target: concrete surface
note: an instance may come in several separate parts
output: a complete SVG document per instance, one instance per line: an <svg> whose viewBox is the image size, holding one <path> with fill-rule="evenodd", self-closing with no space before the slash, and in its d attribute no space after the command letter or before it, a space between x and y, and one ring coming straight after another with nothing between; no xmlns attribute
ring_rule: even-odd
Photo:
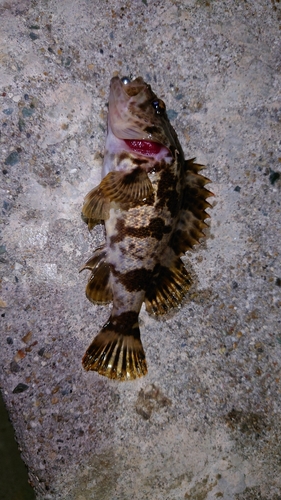
<svg viewBox="0 0 281 500"><path fill-rule="evenodd" d="M1 112L1 188L2 224L1 259L2 279L1 302L1 387L37 499L98 500L258 499L279 500L281 495L280 363L281 347L280 307L281 303L280 232L281 145L280 50L281 5L277 0L219 1L190 0L154 1L146 0L93 2L88 0L0 1ZM81 359L86 347L108 317L110 306L92 306L85 298L86 273L79 275L78 270L104 235L99 227L90 235L79 216L84 195L99 182L105 136L109 80L114 74L143 76L165 102L186 154L207 165L206 175L212 179L212 190L216 196L207 240L184 258L194 277L193 286L181 309L159 321L141 312L142 339L147 355L149 376L131 383L115 383L82 369Z"/></svg>

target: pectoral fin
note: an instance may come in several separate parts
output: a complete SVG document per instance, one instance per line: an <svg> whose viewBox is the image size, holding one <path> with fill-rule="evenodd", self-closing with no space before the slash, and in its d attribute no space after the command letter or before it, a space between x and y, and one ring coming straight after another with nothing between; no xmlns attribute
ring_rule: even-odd
<svg viewBox="0 0 281 500"><path fill-rule="evenodd" d="M114 171L107 174L99 185L88 193L85 198L82 210L82 218L88 225L90 230L98 223L109 218L110 205L112 202L129 207L139 203L145 203L152 199L153 195L153 188L150 180L145 170L140 167L136 167L133 171L126 173L123 171Z"/></svg>
<svg viewBox="0 0 281 500"><path fill-rule="evenodd" d="M145 170L140 167L136 167L133 171L126 173L123 171L119 171L109 172L100 185L106 198L117 203L130 203L142 201L150 197L153 192L152 184Z"/></svg>

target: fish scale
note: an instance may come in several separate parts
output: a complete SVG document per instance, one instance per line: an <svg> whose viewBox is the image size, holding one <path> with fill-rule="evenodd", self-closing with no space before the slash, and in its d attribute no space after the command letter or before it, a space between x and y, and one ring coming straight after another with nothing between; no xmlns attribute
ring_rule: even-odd
<svg viewBox="0 0 281 500"><path fill-rule="evenodd" d="M86 296L91 302L99 304L113 302L113 308L109 319L87 349L82 362L85 370L93 370L104 376L122 381L135 379L147 374L147 364L139 330L138 315L144 302L149 313L156 315L164 314L172 308L179 306L191 285L191 279L180 257L204 236L205 221L209 216L205 210L211 206L207 200L213 194L204 187L210 181L199 173L203 167L195 163L194 159L185 161L183 152L175 132L168 119L163 101L157 97L148 84L140 77L132 81L126 78L115 77L111 80L109 102L108 129L101 183L89 192L84 201L82 216L90 229L102 222L105 226L106 239L104 245L97 249L81 270L88 268L91 272L86 289Z"/></svg>

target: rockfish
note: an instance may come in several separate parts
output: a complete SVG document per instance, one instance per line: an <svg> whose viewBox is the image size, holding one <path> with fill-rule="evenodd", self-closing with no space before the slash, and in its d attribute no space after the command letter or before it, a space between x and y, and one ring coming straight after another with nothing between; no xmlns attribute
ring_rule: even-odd
<svg viewBox="0 0 281 500"><path fill-rule="evenodd" d="M97 249L82 269L89 269L91 273L86 289L86 297L95 304L114 302L110 318L88 348L83 358L83 365L86 370L93 370L112 379L129 380L145 375L147 371L145 355L140 336L138 317L143 301L148 312L157 315L162 315L172 308L179 306L191 283L191 278L180 257L204 236L203 229L208 225L203 221L210 216L205 211L211 205L205 200L213 194L204 187L210 181L198 173L203 167L192 159L185 161L183 151L176 134L168 119L164 102L155 95L150 86L140 77L134 79L114 77L111 81L109 98L108 129L101 183L87 194L82 210L82 216L90 229L99 222L105 223L106 242Z"/></svg>

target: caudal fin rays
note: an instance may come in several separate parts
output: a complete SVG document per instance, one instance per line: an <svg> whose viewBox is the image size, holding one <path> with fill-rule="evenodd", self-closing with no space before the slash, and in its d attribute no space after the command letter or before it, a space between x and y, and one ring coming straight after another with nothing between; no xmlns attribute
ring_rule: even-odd
<svg viewBox="0 0 281 500"><path fill-rule="evenodd" d="M140 339L140 335L138 323L131 324L131 328L121 331L120 325L126 326L123 320L117 321L121 317L110 318L108 323L104 326L99 334L95 338L87 350L83 358L82 363L85 369L96 371L100 374L112 379L116 379L121 381L128 380L132 380L145 375L147 373L147 369L144 350Z"/></svg>

